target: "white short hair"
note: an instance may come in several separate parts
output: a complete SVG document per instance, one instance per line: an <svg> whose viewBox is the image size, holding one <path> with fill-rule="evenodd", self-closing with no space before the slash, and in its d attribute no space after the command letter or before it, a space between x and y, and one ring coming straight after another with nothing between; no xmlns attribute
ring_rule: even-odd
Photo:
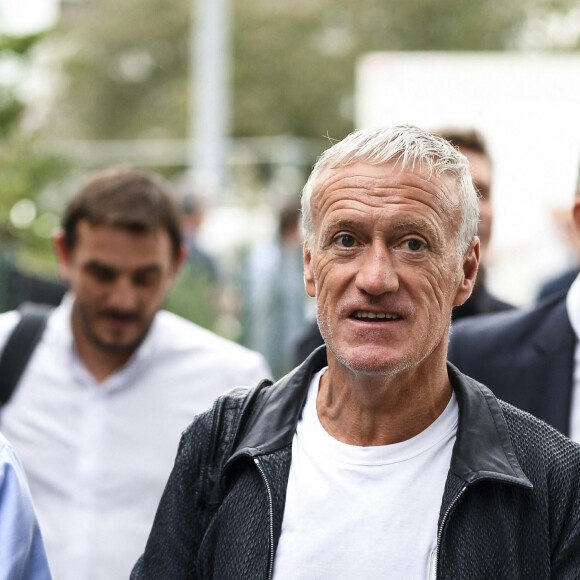
<svg viewBox="0 0 580 580"><path fill-rule="evenodd" d="M318 185L319 176L326 170L344 167L360 162L378 166L390 162L400 164L402 168L413 168L426 169L435 177L448 176L456 183L460 201L461 219L457 237L457 248L459 256L463 257L476 233L479 216L477 194L471 178L468 160L446 140L441 137L410 125L399 125L374 129L366 129L355 131L325 151L317 161L302 192L302 207L304 234L310 248L314 249L314 230L311 207L311 195Z"/></svg>

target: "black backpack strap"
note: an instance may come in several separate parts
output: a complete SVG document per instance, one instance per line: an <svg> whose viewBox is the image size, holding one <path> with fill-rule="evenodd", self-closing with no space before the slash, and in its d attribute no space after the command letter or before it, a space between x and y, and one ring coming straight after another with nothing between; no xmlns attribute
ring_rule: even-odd
<svg viewBox="0 0 580 580"><path fill-rule="evenodd" d="M225 483L222 478L223 469L242 433L247 416L250 411L256 398L262 389L272 384L270 380L264 379L250 389L241 387L234 389L216 400L213 407L211 428L210 443L205 455L200 475L203 502L205 507L207 522L209 520L222 501Z"/></svg>
<svg viewBox="0 0 580 580"><path fill-rule="evenodd" d="M209 446L206 453L200 475L202 493L200 497L204 498L207 522L209 521L221 503L225 493L227 483L224 479L224 467L244 433L251 420L251 416L256 410L256 401L264 389L274 384L268 379L264 379L251 388L236 388L216 400L213 407ZM282 388L291 380L297 369L295 369L276 382L275 387Z"/></svg>
<svg viewBox="0 0 580 580"><path fill-rule="evenodd" d="M19 307L21 317L8 339L0 357L0 406L4 405L10 399L21 376L33 352L43 333L51 307L32 303L25 303Z"/></svg>

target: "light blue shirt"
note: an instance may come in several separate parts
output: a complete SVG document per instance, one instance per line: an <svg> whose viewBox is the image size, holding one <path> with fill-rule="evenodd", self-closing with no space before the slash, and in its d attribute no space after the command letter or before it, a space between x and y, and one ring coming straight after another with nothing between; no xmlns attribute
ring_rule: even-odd
<svg viewBox="0 0 580 580"><path fill-rule="evenodd" d="M0 580L50 580L51 576L40 531L34 511L26 478L20 462L13 449L6 439L0 433Z"/></svg>

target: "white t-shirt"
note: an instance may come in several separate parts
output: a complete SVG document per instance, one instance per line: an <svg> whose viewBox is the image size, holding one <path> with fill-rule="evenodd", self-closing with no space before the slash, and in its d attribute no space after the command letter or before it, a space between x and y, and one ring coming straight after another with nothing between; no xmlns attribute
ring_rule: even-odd
<svg viewBox="0 0 580 580"><path fill-rule="evenodd" d="M301 580L382 578L410 580L427 578L431 553L436 547L437 526L442 498L457 428L458 408L454 394L444 411L433 424L412 439L392 445L361 447L341 443L326 432L319 420L316 409L316 398L323 369L312 381L304 410L293 441L292 456L281 535L275 559L274 576L276 580L294 578Z"/></svg>

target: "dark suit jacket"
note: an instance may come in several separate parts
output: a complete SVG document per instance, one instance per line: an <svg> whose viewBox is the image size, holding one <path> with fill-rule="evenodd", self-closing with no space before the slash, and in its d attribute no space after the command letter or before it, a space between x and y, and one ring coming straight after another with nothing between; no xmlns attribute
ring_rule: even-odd
<svg viewBox="0 0 580 580"><path fill-rule="evenodd" d="M576 339L568 318L566 307L566 292L561 292L530 308L468 318L454 323L451 332L448 357L459 369L492 389L497 397L533 414L568 435L569 431L571 399Z"/></svg>

